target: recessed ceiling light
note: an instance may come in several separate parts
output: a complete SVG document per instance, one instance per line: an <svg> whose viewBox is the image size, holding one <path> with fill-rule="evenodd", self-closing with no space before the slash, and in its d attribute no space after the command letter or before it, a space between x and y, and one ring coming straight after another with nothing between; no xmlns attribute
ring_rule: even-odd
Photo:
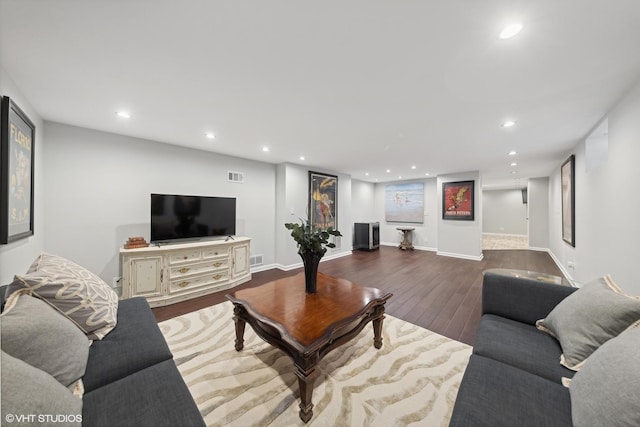
<svg viewBox="0 0 640 427"><path fill-rule="evenodd" d="M502 39L508 39L516 35L522 30L523 26L523 25L519 23L515 23L510 25L509 25L503 29L499 36Z"/></svg>
<svg viewBox="0 0 640 427"><path fill-rule="evenodd" d="M119 111L115 113L119 116L119 117L128 119L132 117L131 116L130 113L123 111Z"/></svg>
<svg viewBox="0 0 640 427"><path fill-rule="evenodd" d="M417 166L413 165L412 164L411 169L415 170L417 168L415 167Z"/></svg>
<svg viewBox="0 0 640 427"><path fill-rule="evenodd" d="M504 128L507 128L515 126L516 122L514 121L507 121L500 125Z"/></svg>
<svg viewBox="0 0 640 427"><path fill-rule="evenodd" d="M398 176L398 179L402 179L402 176Z"/></svg>
<svg viewBox="0 0 640 427"><path fill-rule="evenodd" d="M511 174L516 174L519 172L515 171L511 171Z"/></svg>
<svg viewBox="0 0 640 427"><path fill-rule="evenodd" d="M513 167L517 166L517 163L516 162L513 162L509 165Z"/></svg>
<svg viewBox="0 0 640 427"><path fill-rule="evenodd" d="M425 176L429 176L430 174L429 173L425 173Z"/></svg>
<svg viewBox="0 0 640 427"><path fill-rule="evenodd" d="M513 156L517 154L517 152L512 150L512 151L509 152L508 155Z"/></svg>
<svg viewBox="0 0 640 427"><path fill-rule="evenodd" d="M365 172L365 176L369 176L369 173L367 172Z"/></svg>
<svg viewBox="0 0 640 427"><path fill-rule="evenodd" d="M207 133L205 133L205 137L209 139L215 139L215 135L213 133L209 132Z"/></svg>
<svg viewBox="0 0 640 427"><path fill-rule="evenodd" d="M304 156L300 156L299 159L299 160L304 161L305 159L305 157Z"/></svg>
<svg viewBox="0 0 640 427"><path fill-rule="evenodd" d="M262 151L265 152L269 152L269 148L265 146L263 148L262 146Z"/></svg>
<svg viewBox="0 0 640 427"><path fill-rule="evenodd" d="M390 173L391 171L392 170L388 169L387 168L386 173Z"/></svg>

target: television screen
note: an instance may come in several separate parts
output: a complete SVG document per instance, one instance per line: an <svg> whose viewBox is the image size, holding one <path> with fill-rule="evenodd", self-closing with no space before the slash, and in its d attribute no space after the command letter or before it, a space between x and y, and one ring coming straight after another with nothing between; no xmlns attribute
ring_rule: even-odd
<svg viewBox="0 0 640 427"><path fill-rule="evenodd" d="M155 242L182 239L191 239L222 236L230 236L235 235L236 211L236 199L224 197L211 197L180 195L151 194L151 241Z"/></svg>

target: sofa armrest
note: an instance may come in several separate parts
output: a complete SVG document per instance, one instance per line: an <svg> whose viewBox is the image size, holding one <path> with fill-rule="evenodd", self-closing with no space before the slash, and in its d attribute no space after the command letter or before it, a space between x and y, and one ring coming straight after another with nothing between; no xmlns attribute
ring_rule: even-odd
<svg viewBox="0 0 640 427"><path fill-rule="evenodd" d="M488 270L484 272L482 298L482 314L492 314L529 324L533 325L539 319L545 318L557 304L578 289L571 286L552 284L529 278L512 276Z"/></svg>

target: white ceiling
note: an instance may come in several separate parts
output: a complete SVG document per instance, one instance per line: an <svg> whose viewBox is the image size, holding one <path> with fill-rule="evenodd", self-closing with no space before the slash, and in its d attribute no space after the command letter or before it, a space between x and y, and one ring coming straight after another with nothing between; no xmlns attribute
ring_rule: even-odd
<svg viewBox="0 0 640 427"><path fill-rule="evenodd" d="M350 174L353 178L379 182L474 170L481 171L484 187L524 186L528 177L548 176L640 77L640 0L339 0L320 1L280 0L47 0L0 0L0 63L40 115L47 120L274 163L290 162ZM521 34L507 41L497 37L505 25L515 21L525 24ZM517 126L505 130L499 125L507 119L517 120ZM115 116L118 109L131 111L129 121ZM214 141L203 137L210 130L217 135ZM516 149L515 159L506 153Z"/></svg>

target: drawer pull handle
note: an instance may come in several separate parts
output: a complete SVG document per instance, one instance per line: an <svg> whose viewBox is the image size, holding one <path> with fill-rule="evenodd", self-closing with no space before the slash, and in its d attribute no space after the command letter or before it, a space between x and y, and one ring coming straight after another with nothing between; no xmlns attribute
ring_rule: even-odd
<svg viewBox="0 0 640 427"><path fill-rule="evenodd" d="M183 273L187 273L190 269L191 268L184 267L178 270L179 272L185 274Z"/></svg>
<svg viewBox="0 0 640 427"><path fill-rule="evenodd" d="M213 276L214 281L215 280L218 280L223 277L224 277L224 276L220 274L217 274Z"/></svg>
<svg viewBox="0 0 640 427"><path fill-rule="evenodd" d="M184 261L185 260L189 258L186 256L183 257Z"/></svg>
<svg viewBox="0 0 640 427"><path fill-rule="evenodd" d="M215 262L214 265L215 267L219 267L223 265L223 263L221 262Z"/></svg>
<svg viewBox="0 0 640 427"><path fill-rule="evenodd" d="M188 286L189 282L188 281L184 281L178 284L178 286L182 288L183 288L187 286Z"/></svg>

